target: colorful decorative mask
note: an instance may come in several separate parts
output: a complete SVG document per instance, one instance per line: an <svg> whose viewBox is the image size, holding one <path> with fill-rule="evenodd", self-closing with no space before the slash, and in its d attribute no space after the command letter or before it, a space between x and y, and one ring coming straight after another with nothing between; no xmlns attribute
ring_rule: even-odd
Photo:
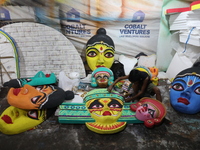
<svg viewBox="0 0 200 150"><path fill-rule="evenodd" d="M144 121L144 125L149 128L151 128L155 125L157 125L161 123L166 114L166 109L164 105L159 101L158 100L146 97L145 97L140 100L140 101L135 104L131 104L130 107L131 110L135 112L136 112L136 118L139 120Z"/></svg>
<svg viewBox="0 0 200 150"><path fill-rule="evenodd" d="M115 49L113 40L108 36L106 34L106 30L103 28L101 28L97 30L97 34L93 36L93 37L89 39L86 45L86 60L88 64L88 65L92 71L99 67L104 67L111 68L112 65L114 61L114 57Z"/></svg>
<svg viewBox="0 0 200 150"><path fill-rule="evenodd" d="M109 69L105 67L100 67L96 69L92 72L92 76L91 81L92 79L91 86L94 87L100 87L104 88L107 87L113 83L114 79L113 72Z"/></svg>
<svg viewBox="0 0 200 150"><path fill-rule="evenodd" d="M18 134L24 132L28 130L34 129L36 126L40 124L53 114L55 112L56 108L48 109L47 111L46 109L40 110L25 110L17 108L13 106L10 106L1 114L0 119L0 132L1 132L8 135Z"/></svg>
<svg viewBox="0 0 200 150"><path fill-rule="evenodd" d="M91 115L91 117L95 119L95 122L87 122L86 125L91 131L102 134L110 134L118 132L124 129L126 125L126 122L117 122L117 121L121 116L123 108L124 102L124 101L123 97L116 94L112 94L107 91L107 89L96 89L87 93L87 94L84 99L84 101L86 104L86 106Z"/></svg>
<svg viewBox="0 0 200 150"><path fill-rule="evenodd" d="M193 67L186 69L177 74L175 78L171 84L170 95L170 100L171 104L176 111L187 114L194 114L200 112L200 67L195 65Z"/></svg>
<svg viewBox="0 0 200 150"><path fill-rule="evenodd" d="M43 109L56 107L60 105L64 100L70 100L74 98L74 93L71 91L65 91L57 86L49 85L31 86L27 84L23 86L25 87L17 88L10 88L10 90L8 92L7 99L9 104L18 108L30 110L35 109Z"/></svg>
<svg viewBox="0 0 200 150"><path fill-rule="evenodd" d="M45 75L42 71L39 71L34 77L26 78L15 79L11 79L10 81L4 83L4 87L6 86L15 88L19 88L24 86L26 84L33 86L43 85L54 84L55 84L57 80L55 75L54 73L48 74Z"/></svg>

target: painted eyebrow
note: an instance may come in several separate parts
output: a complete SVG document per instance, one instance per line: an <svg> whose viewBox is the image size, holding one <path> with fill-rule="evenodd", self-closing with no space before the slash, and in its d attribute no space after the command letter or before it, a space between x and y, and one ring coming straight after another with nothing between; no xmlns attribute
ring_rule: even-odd
<svg viewBox="0 0 200 150"><path fill-rule="evenodd" d="M92 48L87 49L86 53L87 52L92 49L93 51L93 49L97 51L99 51L97 49L93 47L94 48Z"/></svg>
<svg viewBox="0 0 200 150"><path fill-rule="evenodd" d="M116 52L112 49L107 49L103 52L109 51Z"/></svg>
<svg viewBox="0 0 200 150"><path fill-rule="evenodd" d="M173 82L175 82L180 81L186 83L185 81L181 79L178 79Z"/></svg>
<svg viewBox="0 0 200 150"><path fill-rule="evenodd" d="M200 84L200 82L196 82L193 86L197 84Z"/></svg>

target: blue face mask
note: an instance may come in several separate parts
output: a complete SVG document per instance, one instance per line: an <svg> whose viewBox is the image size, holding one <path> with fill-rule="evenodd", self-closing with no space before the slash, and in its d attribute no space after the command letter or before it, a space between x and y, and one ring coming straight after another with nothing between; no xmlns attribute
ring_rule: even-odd
<svg viewBox="0 0 200 150"><path fill-rule="evenodd" d="M170 101L174 109L182 113L189 114L194 114L200 112L200 77L195 74L185 74L185 75L177 77L176 77L172 83L172 86L170 90Z"/></svg>

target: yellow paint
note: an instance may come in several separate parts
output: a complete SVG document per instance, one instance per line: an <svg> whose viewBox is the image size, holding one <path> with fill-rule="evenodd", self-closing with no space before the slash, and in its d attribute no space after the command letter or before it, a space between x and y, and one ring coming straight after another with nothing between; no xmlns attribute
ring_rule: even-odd
<svg viewBox="0 0 200 150"><path fill-rule="evenodd" d="M191 10L193 10L200 9L200 4L196 4L196 5L191 6Z"/></svg>

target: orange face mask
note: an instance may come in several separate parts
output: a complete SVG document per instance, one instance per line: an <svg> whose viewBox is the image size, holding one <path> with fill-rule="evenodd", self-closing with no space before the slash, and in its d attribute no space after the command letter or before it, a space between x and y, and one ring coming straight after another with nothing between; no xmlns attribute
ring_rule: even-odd
<svg viewBox="0 0 200 150"><path fill-rule="evenodd" d="M45 103L49 101L49 95L53 94L53 93L57 90L53 88L53 86L44 85L35 87L31 86L27 84L24 87L20 88L11 88L8 93L7 98L9 104L18 108L25 109L40 109Z"/></svg>

